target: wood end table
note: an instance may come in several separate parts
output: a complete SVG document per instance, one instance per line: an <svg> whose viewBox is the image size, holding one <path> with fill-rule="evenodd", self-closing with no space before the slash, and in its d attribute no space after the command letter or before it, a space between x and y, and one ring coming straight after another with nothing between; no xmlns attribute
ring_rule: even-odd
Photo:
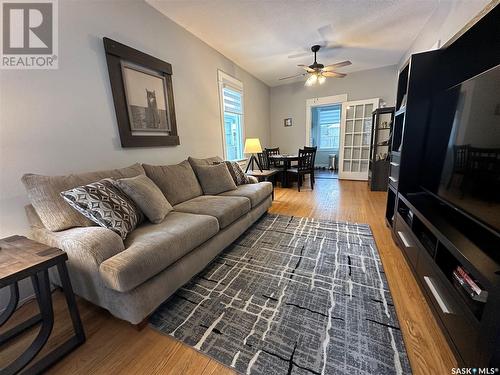
<svg viewBox="0 0 500 375"><path fill-rule="evenodd" d="M0 335L0 347L4 345L17 336L35 325L40 324L40 329L35 339L21 355L5 367L0 369L1 374L9 375L17 373L24 369L25 374L39 374L85 341L85 335L66 266L67 254L61 250L31 240L22 236L11 236L0 240L0 288L10 287L10 298L8 306L0 315L0 326L4 325L15 312L19 301L19 292L18 281L27 278L31 278L32 283L40 313L30 318L5 332ZM54 316L48 269L55 266L58 272L72 322L74 333L72 337L26 368L48 341L54 325Z"/></svg>

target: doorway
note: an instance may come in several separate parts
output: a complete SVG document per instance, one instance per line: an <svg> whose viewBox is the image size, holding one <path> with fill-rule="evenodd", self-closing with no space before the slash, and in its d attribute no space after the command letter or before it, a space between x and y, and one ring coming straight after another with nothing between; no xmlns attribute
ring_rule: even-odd
<svg viewBox="0 0 500 375"><path fill-rule="evenodd" d="M315 164L316 169L315 174L315 178L335 179L338 177L339 155L341 130L342 104L347 101L347 94L338 95L318 98L306 99L306 146L317 146L317 152Z"/></svg>
<svg viewBox="0 0 500 375"><path fill-rule="evenodd" d="M315 166L316 170L315 177L320 178L337 178L338 163L340 140L340 129L342 105L338 104L311 107L311 145L317 147Z"/></svg>

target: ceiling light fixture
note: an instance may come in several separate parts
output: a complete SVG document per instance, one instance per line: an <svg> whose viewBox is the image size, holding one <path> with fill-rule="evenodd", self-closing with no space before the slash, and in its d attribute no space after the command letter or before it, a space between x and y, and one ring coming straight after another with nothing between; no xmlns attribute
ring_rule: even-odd
<svg viewBox="0 0 500 375"><path fill-rule="evenodd" d="M306 79L305 86L311 86L315 84L318 80L318 78L316 74L311 74L307 80Z"/></svg>
<svg viewBox="0 0 500 375"><path fill-rule="evenodd" d="M311 73L305 83L305 86L312 86L316 84L320 84L321 85L325 83L326 79L327 78L323 75L319 73Z"/></svg>
<svg viewBox="0 0 500 375"><path fill-rule="evenodd" d="M351 65L351 61L344 61L332 64L326 66L322 64L317 62L317 53L321 47L320 45L315 45L311 47L311 50L314 54L314 62L310 65L300 64L297 66L302 68L306 71L295 75L279 78L279 80L286 80L295 78L308 76L304 86L311 86L317 83L321 85L326 81L326 78L342 78L346 76L346 74L335 71L338 67L339 68L346 66Z"/></svg>

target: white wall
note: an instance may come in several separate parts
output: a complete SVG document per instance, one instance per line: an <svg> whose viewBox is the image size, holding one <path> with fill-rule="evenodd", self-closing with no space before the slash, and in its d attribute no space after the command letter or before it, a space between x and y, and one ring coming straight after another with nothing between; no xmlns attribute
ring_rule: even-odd
<svg viewBox="0 0 500 375"><path fill-rule="evenodd" d="M271 143L273 147L279 146L281 151L289 153L297 152L298 148L304 146L306 137L306 99L344 94L348 94L348 100L358 100L374 98L381 98L390 106L395 104L397 68L395 65L386 67L351 73L344 78L340 79L331 78L326 80L325 84L305 88L303 81L271 88ZM288 117L292 117L293 127L284 127L283 120Z"/></svg>
<svg viewBox="0 0 500 375"><path fill-rule="evenodd" d="M177 163L190 155L197 156L222 155L222 145L217 78L218 68L242 80L244 87L246 136L259 137L264 145L269 144L269 87L142 1L77 1L59 0L59 69L52 71L1 71L0 82L0 223L0 236L26 233L27 227L23 207L28 201L20 179L24 173L63 174L124 166L138 161L155 164ZM174 147L123 149L120 144L102 40L104 35L171 63L173 68L173 82L177 122L181 145Z"/></svg>
<svg viewBox="0 0 500 375"><path fill-rule="evenodd" d="M457 0L453 1L443 1L439 2L434 12L429 18L419 34L401 60L399 66L403 66L412 54L423 52L443 46L471 20L485 8L488 4L494 2L490 0Z"/></svg>

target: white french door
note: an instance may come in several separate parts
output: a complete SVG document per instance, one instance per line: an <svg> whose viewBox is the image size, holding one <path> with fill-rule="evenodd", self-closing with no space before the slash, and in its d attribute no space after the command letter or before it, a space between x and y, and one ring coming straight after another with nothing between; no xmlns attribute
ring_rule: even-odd
<svg viewBox="0 0 500 375"><path fill-rule="evenodd" d="M362 180L368 180L372 123L372 111L379 107L379 98L373 99L345 102L342 105L339 163L339 179Z"/></svg>

